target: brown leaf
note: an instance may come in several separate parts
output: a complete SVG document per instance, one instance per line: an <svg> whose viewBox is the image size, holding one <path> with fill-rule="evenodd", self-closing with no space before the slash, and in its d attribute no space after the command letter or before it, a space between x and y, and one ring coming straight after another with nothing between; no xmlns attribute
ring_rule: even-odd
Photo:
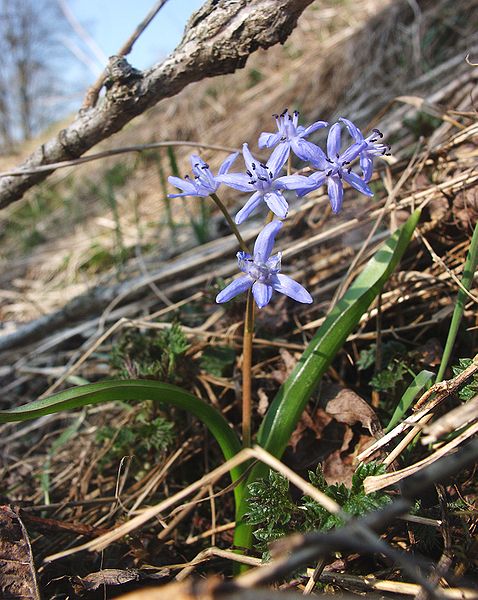
<svg viewBox="0 0 478 600"><path fill-rule="evenodd" d="M353 438L353 433L351 428L346 425L344 436L344 440L341 448L331 453L324 461L322 466L324 477L329 485L336 483L343 484L347 487L351 487L352 478L357 466L355 458L360 449L372 439L368 436L360 436L359 440L350 453L343 456L343 452L348 449Z"/></svg>
<svg viewBox="0 0 478 600"><path fill-rule="evenodd" d="M7 598L11 600L40 600L30 543L27 532L17 513L10 506L0 505L0 598Z"/></svg>
<svg viewBox="0 0 478 600"><path fill-rule="evenodd" d="M478 220L478 195L476 186L459 193L453 200L452 211L453 216L457 225L466 230L472 229Z"/></svg>
<svg viewBox="0 0 478 600"><path fill-rule="evenodd" d="M282 364L279 365L279 369L272 371L272 376L281 386L288 377L297 363L297 359L287 350L282 347L279 351L282 359Z"/></svg>
<svg viewBox="0 0 478 600"><path fill-rule="evenodd" d="M372 435L374 435L381 431L380 423L374 411L366 401L353 391L349 389L341 389L335 397L327 403L326 412L339 422L352 425L358 422L364 427L369 430Z"/></svg>
<svg viewBox="0 0 478 600"><path fill-rule="evenodd" d="M306 409L303 413L300 420L291 436L289 443L294 452L298 444L302 438L306 430L312 430L314 433L317 440L320 440L324 429L329 424L332 419L323 409L318 408L313 417Z"/></svg>
<svg viewBox="0 0 478 600"><path fill-rule="evenodd" d="M90 591L95 590L104 585L121 585L133 581L138 581L140 577L138 572L135 570L106 569L89 574L84 577L77 576L73 578L73 584L76 592L78 593L82 590Z"/></svg>
<svg viewBox="0 0 478 600"><path fill-rule="evenodd" d="M267 393L265 392L263 388L259 388L257 393L258 395L259 401L257 405L257 412L260 416L264 416L269 406L269 401Z"/></svg>
<svg viewBox="0 0 478 600"><path fill-rule="evenodd" d="M322 466L323 473L328 485L337 484L343 484L347 487L351 487L352 478L355 468L349 454L343 460L340 450L336 450L325 459Z"/></svg>

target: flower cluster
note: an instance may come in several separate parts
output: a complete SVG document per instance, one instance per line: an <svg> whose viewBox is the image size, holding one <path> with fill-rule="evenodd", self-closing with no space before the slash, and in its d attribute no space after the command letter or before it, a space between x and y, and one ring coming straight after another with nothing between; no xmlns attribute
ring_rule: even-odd
<svg viewBox="0 0 478 600"><path fill-rule="evenodd" d="M230 154L221 165L217 175L213 175L208 165L197 155L190 156L194 178L169 177L169 182L180 189L182 193L170 194L169 197L214 195L221 184L251 195L235 216L235 224L241 224L264 202L272 213L279 219L286 219L289 207L284 192L293 189L300 198L326 184L332 212L338 213L342 206L345 182L362 194L369 197L373 194L368 184L372 176L374 161L378 156L389 155L391 147L382 142L382 133L376 128L366 138L358 127L348 119L342 118L330 127L327 138L326 151L306 138L318 129L329 127L326 121L318 121L306 127L298 124L299 114L296 110L290 115L287 108L279 115L274 115L278 131L260 133L258 147L272 149L269 159L264 163L253 157L247 143L243 144L242 154L245 165L245 172L229 172L239 153ZM302 303L312 303L312 297L300 284L280 273L281 252L271 256L276 235L282 226L282 221L276 220L267 224L256 239L253 255L242 251L237 254L239 268L244 274L226 287L215 299L219 303L227 301L244 291L251 289L256 303L260 309L269 303L273 290L280 292ZM299 159L306 162L313 172L308 176L293 174L282 175L285 164L289 161L291 152ZM342 137L343 125L350 138L345 144ZM360 172L353 171L356 163Z"/></svg>

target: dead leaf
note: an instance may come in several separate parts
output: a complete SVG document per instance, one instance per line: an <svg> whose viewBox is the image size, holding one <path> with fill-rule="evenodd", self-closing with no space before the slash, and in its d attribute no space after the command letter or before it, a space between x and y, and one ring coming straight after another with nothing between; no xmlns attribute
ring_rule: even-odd
<svg viewBox="0 0 478 600"><path fill-rule="evenodd" d="M341 389L335 397L327 403L326 412L339 422L347 424L351 426L358 422L364 427L369 430L373 436L381 432L381 425L374 411L368 403L352 390L348 389Z"/></svg>
<svg viewBox="0 0 478 600"><path fill-rule="evenodd" d="M351 428L347 424L341 449L335 451L325 459L322 466L324 477L329 485L336 483L343 484L347 487L351 487L352 478L357 466L356 460L356 456L364 446L370 442L371 438L367 435L362 435L349 453L344 456L344 451L348 450L351 442L354 436Z"/></svg>
<svg viewBox="0 0 478 600"><path fill-rule="evenodd" d="M260 416L264 416L269 406L269 400L267 395L263 388L259 388L257 393L258 395L259 401L257 405L257 412Z"/></svg>
<svg viewBox="0 0 478 600"><path fill-rule="evenodd" d="M27 532L17 513L10 506L0 505L0 598L7 598L11 600L40 600L30 543Z"/></svg>
<svg viewBox="0 0 478 600"><path fill-rule="evenodd" d="M138 581L140 576L137 570L104 569L100 571L88 574L84 577L77 576L71 579L76 592L77 593L81 593L81 591L90 591L95 590L104 585L121 585L133 581Z"/></svg>
<svg viewBox="0 0 478 600"><path fill-rule="evenodd" d="M282 348L279 350L282 360L279 369L274 370L271 374L275 381L281 385L287 379L297 363L298 359L291 354L288 350Z"/></svg>
<svg viewBox="0 0 478 600"><path fill-rule="evenodd" d="M337 484L343 484L347 487L351 487L353 473L355 469L350 455L342 458L340 450L336 450L325 459L322 466L324 476L328 485Z"/></svg>
<svg viewBox="0 0 478 600"><path fill-rule="evenodd" d="M313 431L317 440L321 440L323 429L331 422L332 418L323 409L318 408L313 416L306 410L303 412L300 420L291 436L289 443L295 453L298 444L302 438L306 430L310 430Z"/></svg>

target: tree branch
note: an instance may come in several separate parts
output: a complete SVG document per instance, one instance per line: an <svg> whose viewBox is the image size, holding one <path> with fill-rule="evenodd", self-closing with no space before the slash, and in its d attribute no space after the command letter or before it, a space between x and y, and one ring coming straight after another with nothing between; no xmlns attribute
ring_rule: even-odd
<svg viewBox="0 0 478 600"><path fill-rule="evenodd" d="M98 143L118 131L127 123L163 99L175 95L190 83L209 77L232 72L244 66L250 54L259 48L267 48L279 42L283 43L294 28L301 13L314 0L239 0L232 2L225 0L208 0L204 6L190 18L184 37L176 50L160 64L144 72L134 70L123 57L111 57L108 69L107 91L105 97L99 106L80 112L76 120L35 151L21 166L26 169L78 157ZM47 177L53 171L3 178L0 182L0 209L21 198L26 191Z"/></svg>

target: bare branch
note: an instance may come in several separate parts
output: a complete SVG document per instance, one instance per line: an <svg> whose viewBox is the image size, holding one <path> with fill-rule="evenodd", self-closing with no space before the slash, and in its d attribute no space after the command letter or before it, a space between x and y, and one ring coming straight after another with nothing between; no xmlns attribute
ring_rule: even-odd
<svg viewBox="0 0 478 600"><path fill-rule="evenodd" d="M145 72L134 70L124 58L112 57L110 61L106 95L100 106L80 112L76 120L39 148L22 164L22 168L29 169L42 165L77 158L96 144L112 135L133 119L161 100L175 95L190 83L209 77L232 72L244 66L250 54L259 48L267 48L279 42L284 42L295 26L302 11L314 0L238 0L234 3L223 0L209 0L190 20L183 39L177 49L160 64ZM0 182L0 209L21 198L27 190L47 177L49 172L4 179Z"/></svg>

